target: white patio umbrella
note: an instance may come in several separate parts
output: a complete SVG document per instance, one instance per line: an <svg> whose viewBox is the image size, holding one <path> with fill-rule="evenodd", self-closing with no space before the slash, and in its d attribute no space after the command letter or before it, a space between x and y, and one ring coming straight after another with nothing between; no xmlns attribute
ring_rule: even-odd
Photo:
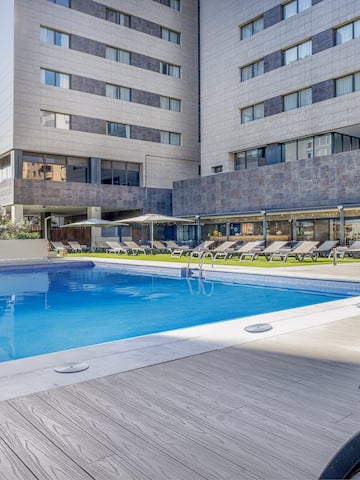
<svg viewBox="0 0 360 480"><path fill-rule="evenodd" d="M72 227L100 227L104 228L109 227L114 227L118 226L125 225L124 223L117 222L100 219L93 218L91 219L86 219L68 224L62 226L61 228Z"/></svg>
<svg viewBox="0 0 360 480"><path fill-rule="evenodd" d="M180 217L168 216L159 214L149 213L142 215L138 216L124 219L114 222L115 223L126 223L124 224L133 223L138 223L149 224L151 228L151 246L153 249L154 233L154 224L158 224L162 223L164 224L179 223L192 223L193 220L185 218Z"/></svg>

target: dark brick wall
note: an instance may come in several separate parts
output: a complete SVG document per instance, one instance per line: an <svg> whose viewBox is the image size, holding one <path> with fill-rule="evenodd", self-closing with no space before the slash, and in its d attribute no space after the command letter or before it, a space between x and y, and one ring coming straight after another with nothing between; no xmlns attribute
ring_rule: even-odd
<svg viewBox="0 0 360 480"><path fill-rule="evenodd" d="M153 142L160 143L160 131L157 129L139 126L135 125L131 126L131 138L136 140L140 140Z"/></svg>
<svg viewBox="0 0 360 480"><path fill-rule="evenodd" d="M99 3L92 0L71 0L71 8L80 12L94 16L102 19L106 19L106 7L103 5Z"/></svg>
<svg viewBox="0 0 360 480"><path fill-rule="evenodd" d="M131 28L138 31L157 37L161 37L160 25L142 18L135 16L131 16Z"/></svg>
<svg viewBox="0 0 360 480"><path fill-rule="evenodd" d="M106 54L106 48L105 44L86 38L73 34L71 36L70 45L71 49L79 51L85 53L105 58Z"/></svg>
<svg viewBox="0 0 360 480"><path fill-rule="evenodd" d="M274 115L283 111L283 98L282 96L278 96L270 99L266 99L264 102L264 115L265 117L269 116Z"/></svg>
<svg viewBox="0 0 360 480"><path fill-rule="evenodd" d="M71 89L87 93L104 96L106 95L106 83L104 82L89 78L76 75L71 75Z"/></svg>
<svg viewBox="0 0 360 480"><path fill-rule="evenodd" d="M71 115L71 130L86 132L91 133L101 134L106 135L106 121L104 120L93 118L75 115Z"/></svg>
<svg viewBox="0 0 360 480"><path fill-rule="evenodd" d="M266 166L255 169L238 171L208 176L174 183L173 198L173 215L192 215L202 213L220 214L224 212L234 213L270 209L290 209L334 206L344 204L360 204L360 150L333 155Z"/></svg>
<svg viewBox="0 0 360 480"><path fill-rule="evenodd" d="M335 84L334 80L330 79L319 83L312 86L312 103L316 103L322 101L332 98L335 96Z"/></svg>
<svg viewBox="0 0 360 480"><path fill-rule="evenodd" d="M14 188L14 204L31 204L71 206L99 206L104 209L111 210L144 210L146 212L155 212L169 215L172 214L172 191L169 189L162 189L138 187L109 185L100 185L77 183L51 182L15 179L14 181L1 182L1 187L8 183Z"/></svg>
<svg viewBox="0 0 360 480"><path fill-rule="evenodd" d="M267 28L281 21L282 19L282 5L278 5L264 12L264 28Z"/></svg>
<svg viewBox="0 0 360 480"><path fill-rule="evenodd" d="M315 54L332 47L334 46L334 33L333 29L329 29L327 30L314 35L312 38L312 54Z"/></svg>
<svg viewBox="0 0 360 480"><path fill-rule="evenodd" d="M160 60L144 55L135 52L131 52L131 65L149 70L157 72L160 72Z"/></svg>
<svg viewBox="0 0 360 480"><path fill-rule="evenodd" d="M283 64L283 54L281 50L277 51L269 54L264 57L264 73L266 73L275 69L280 68Z"/></svg>
<svg viewBox="0 0 360 480"><path fill-rule="evenodd" d="M156 107L160 108L160 95L154 93L136 89L132 89L131 94L131 101L137 103L150 106Z"/></svg>

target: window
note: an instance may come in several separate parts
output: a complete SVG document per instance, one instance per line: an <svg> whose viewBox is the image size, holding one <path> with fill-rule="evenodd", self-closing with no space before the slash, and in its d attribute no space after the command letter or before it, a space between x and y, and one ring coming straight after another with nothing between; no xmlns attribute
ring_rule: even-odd
<svg viewBox="0 0 360 480"><path fill-rule="evenodd" d="M173 43L180 44L180 33L171 30L163 27L161 27L161 38L168 41Z"/></svg>
<svg viewBox="0 0 360 480"><path fill-rule="evenodd" d="M312 104L312 90L313 89L309 88L287 95L284 96L284 111L286 111L302 107L308 105Z"/></svg>
<svg viewBox="0 0 360 480"><path fill-rule="evenodd" d="M283 6L283 18L286 19L291 17L311 7L312 5L312 1L310 0L294 0L284 5Z"/></svg>
<svg viewBox="0 0 360 480"><path fill-rule="evenodd" d="M241 110L241 123L246 123L263 118L264 116L264 103L261 103L254 105Z"/></svg>
<svg viewBox="0 0 360 480"><path fill-rule="evenodd" d="M331 134L326 134L313 137L309 137L301 139L286 143L285 142L283 150L284 152L285 162L294 161L303 159L316 157L331 154Z"/></svg>
<svg viewBox="0 0 360 480"><path fill-rule="evenodd" d="M107 135L111 136L115 136L125 138L130 138L130 125L122 124L121 123L107 122Z"/></svg>
<svg viewBox="0 0 360 480"><path fill-rule="evenodd" d="M126 14L125 14L111 9L107 9L106 12L106 20L107 20L122 26L130 27L130 16Z"/></svg>
<svg viewBox="0 0 360 480"><path fill-rule="evenodd" d="M176 78L180 78L181 74L181 70L179 66L178 66L163 62L160 62L160 73L163 73L161 74L172 76Z"/></svg>
<svg viewBox="0 0 360 480"><path fill-rule="evenodd" d="M255 168L262 166L266 164L265 155L265 147L260 147L262 148L253 149L246 151L234 153L234 170L241 170Z"/></svg>
<svg viewBox="0 0 360 480"><path fill-rule="evenodd" d="M162 131L160 133L160 143L173 145L180 146L181 144L181 134L172 132Z"/></svg>
<svg viewBox="0 0 360 480"><path fill-rule="evenodd" d="M85 158L69 157L49 155L43 155L28 153L24 153L22 165L22 179L48 180L66 182L88 183L88 160Z"/></svg>
<svg viewBox="0 0 360 480"><path fill-rule="evenodd" d="M180 0L154 0L157 1L157 2L174 9L178 11L180 11Z"/></svg>
<svg viewBox="0 0 360 480"><path fill-rule="evenodd" d="M336 35L336 45L342 44L360 36L360 20L356 21L348 24L336 29L335 31Z"/></svg>
<svg viewBox="0 0 360 480"><path fill-rule="evenodd" d="M60 129L65 129L69 130L70 128L70 115L60 113L45 111L41 111L41 125L47 127L57 128Z"/></svg>
<svg viewBox="0 0 360 480"><path fill-rule="evenodd" d="M101 160L101 184L119 185L140 186L140 166L137 164L127 162L117 161Z"/></svg>
<svg viewBox="0 0 360 480"><path fill-rule="evenodd" d="M284 51L284 64L287 65L295 61L297 61L312 55L312 41L310 40L290 48Z"/></svg>
<svg viewBox="0 0 360 480"><path fill-rule="evenodd" d="M130 64L130 52L121 49L117 49L112 47L106 47L106 58L110 60L126 64Z"/></svg>
<svg viewBox="0 0 360 480"><path fill-rule="evenodd" d="M40 69L40 80L42 84L55 86L58 87L68 89L70 88L70 77L69 75L53 71L44 69Z"/></svg>
<svg viewBox="0 0 360 480"><path fill-rule="evenodd" d="M57 4L65 7L70 8L70 0L47 0L51 3Z"/></svg>
<svg viewBox="0 0 360 480"><path fill-rule="evenodd" d="M264 20L263 16L262 16L240 27L240 34L241 40L243 40L250 37L255 34L263 30L264 30Z"/></svg>
<svg viewBox="0 0 360 480"><path fill-rule="evenodd" d="M264 72L264 60L260 60L256 62L247 66L241 68L240 73L241 71L241 82L243 82L250 79L263 74Z"/></svg>
<svg viewBox="0 0 360 480"><path fill-rule="evenodd" d="M160 108L174 111L179 112L181 111L181 101L173 98L161 96L160 99Z"/></svg>
<svg viewBox="0 0 360 480"><path fill-rule="evenodd" d="M125 101L131 101L131 89L126 87L119 86L108 84L106 84L106 96L112 98Z"/></svg>
<svg viewBox="0 0 360 480"><path fill-rule="evenodd" d="M60 46L65 48L69 48L69 35L61 32L46 28L47 27L41 27L40 30L40 38L42 42L54 45Z"/></svg>
<svg viewBox="0 0 360 480"><path fill-rule="evenodd" d="M337 79L335 83L336 92L336 96L340 96L348 94L356 91L360 91L360 72L356 72L358 73L353 74Z"/></svg>
<svg viewBox="0 0 360 480"><path fill-rule="evenodd" d="M4 181L12 178L12 172L10 155L7 156L0 159L0 182Z"/></svg>
<svg viewBox="0 0 360 480"><path fill-rule="evenodd" d="M212 167L213 174L214 173L219 173L223 172L223 165L220 165Z"/></svg>

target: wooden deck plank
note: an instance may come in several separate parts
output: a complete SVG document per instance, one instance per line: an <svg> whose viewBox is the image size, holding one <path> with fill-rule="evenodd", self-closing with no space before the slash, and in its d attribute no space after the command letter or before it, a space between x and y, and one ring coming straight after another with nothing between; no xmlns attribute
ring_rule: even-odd
<svg viewBox="0 0 360 480"><path fill-rule="evenodd" d="M79 398L71 394L72 388L68 387L40 393L35 396L42 398L59 411L66 415L80 427L95 437L116 454L123 462L130 472L134 472L134 480L138 471L139 478L145 477L151 479L167 480L172 477L181 480L193 479L198 480L202 478L187 465L177 462L172 455L165 454L142 438L140 428L135 427L135 433L128 429L121 411L114 417L108 409L101 410L87 401L83 395ZM94 394L90 393L91 400Z"/></svg>
<svg viewBox="0 0 360 480"><path fill-rule="evenodd" d="M36 480L36 478L20 459L13 452L4 441L0 437L0 480Z"/></svg>
<svg viewBox="0 0 360 480"><path fill-rule="evenodd" d="M4 403L0 403L0 436L2 439L21 460L37 479L42 480L90 480L92 477L87 474L73 461L53 444L43 435L26 421L26 419L16 412L11 406Z"/></svg>

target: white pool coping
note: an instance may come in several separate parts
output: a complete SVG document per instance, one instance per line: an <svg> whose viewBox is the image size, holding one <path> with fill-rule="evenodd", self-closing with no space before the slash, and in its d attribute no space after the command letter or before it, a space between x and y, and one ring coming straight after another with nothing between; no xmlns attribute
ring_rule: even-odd
<svg viewBox="0 0 360 480"><path fill-rule="evenodd" d="M41 391L160 363L171 361L189 356L255 341L260 339L296 331L360 315L360 296L303 307L247 317L139 337L102 344L0 363L0 401ZM332 275L336 280L360 281L358 274L360 266L356 264L350 274L337 272L331 275L327 272L305 272L302 267L274 269L242 268L242 272L272 275L287 275L282 270L286 270L288 276L329 279ZM89 369L76 373L58 373L53 370L60 365L83 363L89 364ZM273 329L263 333L249 333L243 328L254 323L269 323ZM116 263L140 262L133 260L116 260ZM180 264L169 263L170 268L179 268ZM152 262L156 267L164 266L163 262ZM223 266L215 266L216 270L224 270ZM235 268L225 266L227 271ZM105 259L110 263L115 260ZM315 268L320 270L322 265Z"/></svg>

